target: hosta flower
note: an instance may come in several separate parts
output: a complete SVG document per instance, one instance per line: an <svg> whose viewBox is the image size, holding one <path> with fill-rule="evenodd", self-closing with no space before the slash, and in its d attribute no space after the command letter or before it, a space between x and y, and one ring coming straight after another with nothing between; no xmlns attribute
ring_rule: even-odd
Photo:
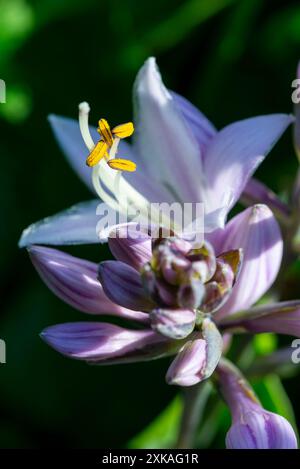
<svg viewBox="0 0 300 469"><path fill-rule="evenodd" d="M223 360L217 368L217 373L219 380L221 392L231 411L233 423L226 437L226 447L232 449L297 449L297 439L291 424L283 417L274 413L264 410L258 400L250 386L240 373L230 362Z"/></svg>
<svg viewBox="0 0 300 469"><path fill-rule="evenodd" d="M280 114L250 118L230 125L218 132L202 113L183 98L165 88L153 59L149 59L139 73L134 87L135 107L135 137L131 146L123 140L133 132L133 124L127 123L111 128L105 119L100 119L97 131L88 127L88 103L80 104L79 125L71 120L52 116L50 120L55 133L72 166L106 205L122 215L137 209L145 219L145 224L135 237L129 234L138 227L133 223L111 226L104 232L97 233L97 199L79 204L66 211L32 225L24 231L19 246L27 246L33 263L48 287L63 300L85 313L96 315L113 315L128 322L128 326L92 321L50 326L42 332L42 338L56 350L67 356L95 364L107 364L143 361L166 356L173 357L165 378L169 384L192 386L210 377L216 368L225 349L223 337L227 332L274 330L274 310L264 309L258 313L251 308L271 286L278 272L282 256L282 240L278 224L267 205L258 204L245 210L226 223L228 213L240 196L256 168L293 119L290 115ZM202 242L180 237L175 224L171 236L152 239L148 233L147 218L151 202L203 203L205 238ZM38 244L99 243L99 235L108 239L110 248L116 259L95 264ZM287 311L286 318L297 317L298 304L278 303L275 307L276 319ZM153 210L150 222L159 230L171 221L167 213ZM272 320L258 323L263 318L273 314ZM277 327L276 332L289 332L287 328ZM251 322L245 320L246 310Z"/></svg>
<svg viewBox="0 0 300 469"><path fill-rule="evenodd" d="M108 165L104 158L94 167L92 179L90 168L85 165L85 161L99 140L99 134L96 128L89 129L87 122L88 107L84 103L80 109L80 125L71 119L50 115L50 123L62 149L66 155L71 165L85 183L116 211L130 211L130 203L143 214L147 210L149 202L185 202L203 203L205 211L205 231L211 231L217 227L223 227L228 213L240 196L252 174L288 126L293 121L293 117L285 114L275 114L250 118L230 124L218 132L203 114L184 98L166 89L162 81L154 59L150 57L141 69L137 77L133 90L135 107L134 120L135 130L133 144L129 145L123 138L117 138L116 144L110 150L112 164L118 147L118 158L129 160L138 164L138 171L122 175ZM96 227L99 218L96 213L97 198L74 206L70 209L36 223L27 228L22 235L20 242L21 247L33 244L45 244L58 245L80 243L99 243ZM82 139L80 128L86 142Z"/></svg>

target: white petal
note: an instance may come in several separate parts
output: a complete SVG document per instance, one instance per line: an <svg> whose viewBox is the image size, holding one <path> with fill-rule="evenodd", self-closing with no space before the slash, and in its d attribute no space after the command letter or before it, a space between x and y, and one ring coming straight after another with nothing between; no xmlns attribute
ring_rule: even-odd
<svg viewBox="0 0 300 469"><path fill-rule="evenodd" d="M200 201L201 161L201 156L198 144L170 93L164 86L154 58L149 58L141 69L137 77L134 88L135 119L136 129L134 136L135 148L149 176L153 178L153 184L160 182L167 186L171 186L178 200L182 202Z"/></svg>
<svg viewBox="0 0 300 469"><path fill-rule="evenodd" d="M98 198L90 201L77 204L68 209L34 223L24 230L19 242L19 247L25 247L34 244L59 245L82 244L99 243L99 238L96 232L96 226L100 218L96 214L96 209L100 202Z"/></svg>

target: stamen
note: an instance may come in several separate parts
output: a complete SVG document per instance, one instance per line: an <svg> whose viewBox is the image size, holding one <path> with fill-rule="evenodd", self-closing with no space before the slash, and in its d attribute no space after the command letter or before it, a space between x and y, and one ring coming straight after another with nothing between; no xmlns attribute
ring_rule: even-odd
<svg viewBox="0 0 300 469"><path fill-rule="evenodd" d="M113 143L113 136L111 132L110 127L107 121L103 118L99 120L98 127L98 131L103 139L107 145L107 146L111 147Z"/></svg>
<svg viewBox="0 0 300 469"><path fill-rule="evenodd" d="M133 172L136 170L136 164L133 162L129 160L123 159L119 159L113 158L115 159L111 159L108 161L108 165L113 169L122 171Z"/></svg>
<svg viewBox="0 0 300 469"><path fill-rule="evenodd" d="M150 215L151 213L151 223L168 227L176 231L173 221L161 211L154 206L151 206L149 201L124 179L122 172L113 170L102 160L95 168L95 176L97 173L99 180L97 182L93 172L93 182L99 197L117 211L127 216L131 214L139 212L139 216L144 218L143 223L148 224ZM115 197L116 197L117 201L108 194L103 191L100 180Z"/></svg>
<svg viewBox="0 0 300 469"><path fill-rule="evenodd" d="M83 102L79 104L79 124L82 137L87 147L90 152L92 151L95 145L95 144L90 133L88 121L89 111L90 113L90 107L88 103L87 102Z"/></svg>
<svg viewBox="0 0 300 469"><path fill-rule="evenodd" d="M120 138L116 137L113 142L113 144L110 150L109 155L109 159L115 158L116 155L118 151L118 147L120 140Z"/></svg>
<svg viewBox="0 0 300 469"><path fill-rule="evenodd" d="M128 123L117 127L114 136L107 162L101 157L95 164L92 174L92 181L95 189L99 197L110 206L117 211L127 215L132 213L132 209L138 210L140 215L145 218L145 223L149 223L149 218L150 212L152 217L151 223L173 227L172 221L162 212L152 206L150 211L150 202L139 192L125 180L119 167L116 167L117 171L109 167L117 152L120 139L130 135L133 131L133 127ZM88 103L84 102L79 105L79 122L81 134L86 145L91 154L96 147L89 130L88 119L90 108ZM133 168L134 163L127 160L119 159L122 162L126 161L127 166ZM114 198L101 186L103 184L116 198ZM97 145L101 143L100 149L104 147L101 140ZM99 147L96 152L98 158L98 156ZM107 150L103 156L107 156ZM116 164L118 166L118 160Z"/></svg>
<svg viewBox="0 0 300 469"><path fill-rule="evenodd" d="M126 205L125 208L122 202L122 198L120 196L120 181L122 177L122 172L120 171L116 171L116 174L114 182L114 194L118 203L118 209L119 213L126 213Z"/></svg>
<svg viewBox="0 0 300 469"><path fill-rule="evenodd" d="M98 195L102 201L106 203L112 208L118 212L120 211L120 207L118 202L109 194L105 191L101 184L101 179L99 176L99 166L94 167L92 174L92 179L93 185ZM116 175L119 173L115 173Z"/></svg>
<svg viewBox="0 0 300 469"><path fill-rule="evenodd" d="M134 131L134 127L132 122L128 122L128 123L118 125L112 129L112 134L113 132L114 136L118 137L122 139L128 137L132 135Z"/></svg>
<svg viewBox="0 0 300 469"><path fill-rule="evenodd" d="M103 140L100 140L95 146L93 150L91 152L86 161L86 164L91 167L94 166L99 163L99 162L107 153L108 146L107 145Z"/></svg>

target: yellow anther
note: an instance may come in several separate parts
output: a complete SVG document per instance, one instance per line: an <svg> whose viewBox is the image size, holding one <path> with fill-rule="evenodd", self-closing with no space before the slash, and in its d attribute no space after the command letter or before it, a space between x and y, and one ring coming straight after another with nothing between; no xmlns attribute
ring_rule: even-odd
<svg viewBox="0 0 300 469"><path fill-rule="evenodd" d="M100 140L95 146L94 148L88 157L86 161L86 164L91 167L96 165L107 153L108 147L106 143L102 140Z"/></svg>
<svg viewBox="0 0 300 469"><path fill-rule="evenodd" d="M129 160L123 159L118 159L114 158L116 159L112 159L107 162L109 166L113 169L122 171L133 172L136 170L136 164L133 162Z"/></svg>
<svg viewBox="0 0 300 469"><path fill-rule="evenodd" d="M112 132L114 136L119 138L122 139L128 137L132 135L134 131L134 127L132 122L128 122L128 123L118 125L112 129Z"/></svg>
<svg viewBox="0 0 300 469"><path fill-rule="evenodd" d="M86 160L86 164L89 166L94 166L98 164L104 156L110 168L117 170L133 172L136 168L136 164L127 159L114 159L117 151L119 140L131 136L134 130L134 125L130 122L116 126L112 131L107 121L103 118L99 120L97 132L101 135L101 139L95 146Z"/></svg>
<svg viewBox="0 0 300 469"><path fill-rule="evenodd" d="M98 131L107 145L110 147L112 146L113 142L113 136L110 127L108 123L105 119L100 119L98 125Z"/></svg>

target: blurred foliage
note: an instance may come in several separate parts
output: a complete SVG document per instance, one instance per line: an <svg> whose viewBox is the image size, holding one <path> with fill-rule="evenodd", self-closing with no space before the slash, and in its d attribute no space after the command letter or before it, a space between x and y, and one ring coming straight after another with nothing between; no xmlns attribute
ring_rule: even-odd
<svg viewBox="0 0 300 469"><path fill-rule="evenodd" d="M175 447L178 434L178 430L183 409L182 397L178 394L156 419L154 419L151 423L128 443L128 448L140 448L147 449L170 448Z"/></svg>
<svg viewBox="0 0 300 469"><path fill-rule="evenodd" d="M255 351L257 355L266 355L272 353L277 347L277 336L274 334L269 333L265 333L263 334L255 335L253 343Z"/></svg>
<svg viewBox="0 0 300 469"><path fill-rule="evenodd" d="M88 319L53 296L41 282L30 263L25 251L18 251L17 242L22 229L32 222L81 200L89 199L90 194L69 168L52 137L45 117L51 112L76 117L78 103L84 99L92 104L92 120L105 115L112 123L131 119L131 88L136 72L147 56L156 54L166 85L192 100L219 128L234 120L258 114L291 111L290 87L300 55L300 7L298 1L284 0L265 1L257 0L172 0L145 2L134 0L0 0L0 76L7 84L7 103L0 105L0 148L2 163L0 183L2 218L0 237L3 248L1 258L1 298L0 337L7 341L7 365L0 365L0 447L114 447L124 445L136 446L173 444L182 409L180 397L175 397L176 389L165 384L164 376L169 360L162 360L144 364L98 368L62 358L41 342L37 334L49 324ZM288 192L298 166L288 131L258 171L258 176L280 194ZM211 393L197 438L199 447L224 446L224 435L230 421L228 412L216 393ZM256 384L257 392L267 408L279 411L293 420L290 404L278 377L271 375ZM244 367L257 354L267 353L276 345L273 337L263 336L255 340L255 348L244 343ZM87 246L67 249L72 253L98 261L111 256L106 246ZM294 406L295 418L300 423L299 380L296 375L284 382ZM300 296L299 282L293 276L293 295Z"/></svg>

